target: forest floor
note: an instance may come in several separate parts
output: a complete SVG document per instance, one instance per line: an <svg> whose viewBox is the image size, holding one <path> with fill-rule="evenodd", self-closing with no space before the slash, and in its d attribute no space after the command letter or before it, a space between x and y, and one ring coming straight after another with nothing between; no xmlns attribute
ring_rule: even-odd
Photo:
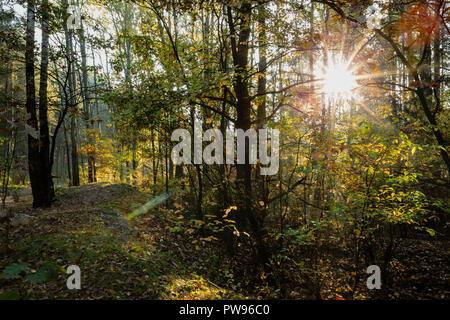
<svg viewBox="0 0 450 320"><path fill-rule="evenodd" d="M10 232L9 253L0 255L0 298L45 299L242 299L277 298L278 289L256 288L247 291L234 275L223 249L209 237L197 242L185 236L196 231L185 227L182 233L178 232L180 225L185 223L182 206L178 201L168 209L161 205L134 216L130 214L159 195L157 190L143 191L125 184L96 183L73 188L62 188L57 190L58 200L50 209L31 209L31 196L27 190L22 190L18 203L8 198L8 204L14 215ZM444 245L427 241L409 243L405 239L405 245L400 247L395 263L399 272L394 275L393 289L389 297L395 299L415 299L426 298L449 299L449 262L448 243ZM65 271L69 265L79 265L81 272L81 290L68 290L66 285L67 275ZM336 276L334 289L324 288L323 299L340 298L338 284L340 279ZM298 289L287 297L301 299L306 296Z"/></svg>
<svg viewBox="0 0 450 320"><path fill-rule="evenodd" d="M28 192L23 192L14 208L15 216L12 223L10 239L10 253L0 258L0 271L9 266L0 281L0 294L30 299L197 299L244 298L240 295L220 287L200 275L208 265L199 263L208 261L208 256L200 257L200 248L177 243L169 229L170 221L177 219L172 210L157 209L127 220L127 215L154 197L153 192L143 192L124 184L115 184L97 183L74 188L65 188L57 191L59 200L49 209L30 209L32 199ZM66 284L67 274L62 272L70 265L78 265L81 270L81 290L68 290ZM194 250L200 260L198 264L188 262L183 259L188 255L193 256Z"/></svg>

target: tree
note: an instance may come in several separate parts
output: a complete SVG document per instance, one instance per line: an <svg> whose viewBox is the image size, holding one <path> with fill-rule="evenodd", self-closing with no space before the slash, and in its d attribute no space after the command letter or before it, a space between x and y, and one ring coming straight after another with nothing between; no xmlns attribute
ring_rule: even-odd
<svg viewBox="0 0 450 320"><path fill-rule="evenodd" d="M40 191L42 195L40 202L44 207L50 206L55 196L51 169L50 150L50 141L48 119L48 96L47 92L48 86L48 75L49 53L49 17L51 8L48 1L44 0L41 5L41 10L42 20L41 24L42 34L41 57L40 77L39 100L39 158L40 164L39 168L40 174Z"/></svg>
<svg viewBox="0 0 450 320"><path fill-rule="evenodd" d="M28 137L28 160L29 174L33 197L33 207L40 207L44 205L45 195L42 194L41 183L42 180L40 172L40 160L38 130L38 123L36 111L35 74L34 68L35 56L34 50L35 28L35 17L36 5L34 0L29 0L27 3L27 14L26 37L25 57L26 71L26 110L28 114L27 124L29 128Z"/></svg>

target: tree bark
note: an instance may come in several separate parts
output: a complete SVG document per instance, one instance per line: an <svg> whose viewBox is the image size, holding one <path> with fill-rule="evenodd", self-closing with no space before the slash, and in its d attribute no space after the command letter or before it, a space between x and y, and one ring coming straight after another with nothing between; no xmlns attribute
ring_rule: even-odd
<svg viewBox="0 0 450 320"><path fill-rule="evenodd" d="M238 103L236 109L237 113L236 128L244 130L244 132L250 128L251 124L251 98L249 94L248 79L248 60L249 50L250 26L252 6L250 1L243 1L240 8L237 10L241 24L238 34L236 31L232 13L232 8L227 6L228 21L231 34L231 45L234 68L234 74L233 85ZM262 227L263 222L261 218L256 216L252 207L252 195L251 166L249 163L249 145L245 142L245 164L236 164L237 172L238 205L239 215L246 219L249 224L256 241L258 258L258 262L264 266L268 259L268 254L264 239L264 235ZM242 219L237 218L238 222L243 223ZM238 40L236 44L236 35Z"/></svg>
<svg viewBox="0 0 450 320"><path fill-rule="evenodd" d="M86 58L86 45L84 29L83 23L81 20L80 39L81 63L81 72L82 76L81 83L83 99L84 118L86 127L86 131L88 147L87 155L88 171L88 182L90 183L94 182L94 172L95 170L94 165L95 163L94 152L92 152L91 148L95 148L94 141L92 137L93 133L92 131L93 127L91 122L90 101L90 95L88 87L88 76Z"/></svg>
<svg viewBox="0 0 450 320"><path fill-rule="evenodd" d="M74 111L77 106L75 94L75 89L76 83L75 79L74 64L73 62L74 58L73 53L72 34L72 30L68 30L66 23L63 23L64 33L65 31L66 51L66 56L68 67L68 71L69 73L68 78L69 96L70 108ZM70 126L71 153L72 175L72 186L79 186L80 184L79 174L78 159L77 141L76 132L76 122L73 114L72 114ZM62 0L62 6L67 12L68 4L67 0Z"/></svg>
<svg viewBox="0 0 450 320"><path fill-rule="evenodd" d="M36 109L36 99L35 76L34 65L35 55L34 51L35 29L35 15L36 5L34 0L29 0L27 3L27 15L26 36L25 59L26 87L26 109L28 116L27 124L37 135L38 129L38 123ZM34 138L32 134L28 133L28 162L30 182L32 190L33 200L33 207L39 207L43 204L41 203L42 195L39 180L40 182L39 144L39 140L37 136Z"/></svg>
<svg viewBox="0 0 450 320"><path fill-rule="evenodd" d="M55 196L50 163L50 141L48 121L48 99L47 95L48 81L49 42L49 11L50 9L48 0L44 0L41 5L42 19L41 23L42 27L41 61L39 99L39 127L40 139L39 143L40 147L39 153L40 161L40 185L42 196L41 205L45 207L49 207Z"/></svg>

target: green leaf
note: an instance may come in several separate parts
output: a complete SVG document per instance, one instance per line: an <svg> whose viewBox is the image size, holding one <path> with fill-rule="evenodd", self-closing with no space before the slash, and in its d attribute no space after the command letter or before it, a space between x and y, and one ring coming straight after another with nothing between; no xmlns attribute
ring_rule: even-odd
<svg viewBox="0 0 450 320"><path fill-rule="evenodd" d="M15 263L8 266L3 270L3 275L2 273L3 278L8 279L13 279L18 278L20 277L20 273L25 272L27 272L29 269L28 264L24 262L18 263L20 264Z"/></svg>
<svg viewBox="0 0 450 320"><path fill-rule="evenodd" d="M6 291L0 295L0 300L18 300L20 299L20 295L17 292L9 290L10 291Z"/></svg>
<svg viewBox="0 0 450 320"><path fill-rule="evenodd" d="M27 275L26 279L34 283L38 283L45 282L47 279L47 274L44 270L40 269L35 273Z"/></svg>

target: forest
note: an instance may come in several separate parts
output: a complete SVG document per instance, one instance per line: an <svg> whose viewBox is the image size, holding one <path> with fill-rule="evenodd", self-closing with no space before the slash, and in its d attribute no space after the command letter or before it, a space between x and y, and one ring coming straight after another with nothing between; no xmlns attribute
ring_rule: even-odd
<svg viewBox="0 0 450 320"><path fill-rule="evenodd" d="M441 0L0 0L0 300L394 300L450 300L450 156L450 95L448 90L450 71L450 2Z"/></svg>

